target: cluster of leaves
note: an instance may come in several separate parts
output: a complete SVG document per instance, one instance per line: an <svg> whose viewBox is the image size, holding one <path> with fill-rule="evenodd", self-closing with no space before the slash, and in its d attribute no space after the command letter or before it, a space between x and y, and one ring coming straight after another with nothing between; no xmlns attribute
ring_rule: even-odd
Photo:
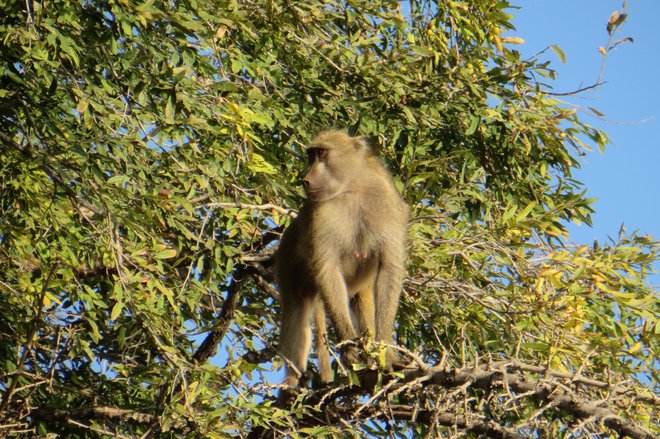
<svg viewBox="0 0 660 439"><path fill-rule="evenodd" d="M370 139L392 171L411 209L409 274L399 316L397 341L428 362L462 367L485 358L514 358L569 373L583 373L607 383L633 382L625 389L633 393L658 379L659 300L647 277L658 248L650 237L621 235L606 245L570 246L565 229L566 221L589 222L590 201L571 173L591 144L603 149L607 136L584 123L541 82L555 77L548 61L522 58L512 45L521 41L503 35L513 30L508 0L413 1L403 6L394 0L289 1L178 1L94 0L84 2L0 0L0 308L0 432L53 433L74 437L155 433L209 435L244 434L255 426L268 425L290 433L298 427L287 411L272 407L274 376L261 373L281 364L257 361L254 353L275 339L278 306L263 262L302 196L297 185L302 145L320 128L349 127ZM556 436L568 432L563 412L552 406L537 416L533 403L514 409L491 397L491 420ZM382 423L345 419L344 434L452 434L432 415L426 423ZM634 399L614 411L651 429L658 424L657 405ZM206 333L223 334L221 358L206 365L198 343ZM587 433L605 429L595 418L574 428ZM465 407L488 413L464 388ZM335 431L323 426L300 427L299 434ZM603 399L607 389L584 390L586 398ZM609 23L610 36L623 22L622 13ZM442 393L427 389L423 400L429 404ZM315 409L304 404L294 408L299 417Z"/></svg>

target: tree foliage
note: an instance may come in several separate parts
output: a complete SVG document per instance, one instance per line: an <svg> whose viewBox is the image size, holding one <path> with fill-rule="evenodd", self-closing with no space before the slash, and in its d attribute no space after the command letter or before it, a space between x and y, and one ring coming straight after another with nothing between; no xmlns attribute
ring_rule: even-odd
<svg viewBox="0 0 660 439"><path fill-rule="evenodd" d="M649 438L658 433L658 344L660 327L658 295L648 279L658 246L651 237L622 232L609 243L572 245L565 228L568 222L590 222L591 202L572 174L584 152L607 145L606 135L578 118L577 109L552 90L553 71L545 51L525 60L517 50L510 5L506 0L434 1L351 0L326 2L154 0L60 1L0 1L0 307L0 431L4 434L88 437L292 435L409 436L569 437L605 433ZM398 318L396 344L413 359L411 369L395 375L378 374L380 385L371 390L356 384L361 367L339 368L335 384L304 390L290 409L274 405L281 360L276 354L278 303L268 266L273 247L300 202L301 148L317 130L344 126L369 138L387 164L411 209L408 275ZM616 13L607 24L612 48L625 14ZM365 341L376 358L379 348Z"/></svg>

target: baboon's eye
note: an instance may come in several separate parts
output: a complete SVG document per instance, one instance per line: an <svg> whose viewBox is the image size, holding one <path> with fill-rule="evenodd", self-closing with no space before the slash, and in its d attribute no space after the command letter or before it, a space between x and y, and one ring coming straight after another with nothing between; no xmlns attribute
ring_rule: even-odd
<svg viewBox="0 0 660 439"><path fill-rule="evenodd" d="M312 164L314 162L316 154L316 151L313 149L308 149L307 152L307 160L308 164Z"/></svg>
<svg viewBox="0 0 660 439"><path fill-rule="evenodd" d="M326 162L327 160L328 149L318 148L313 148L308 150L307 155L308 153L308 163L311 164L315 161L317 160L322 162Z"/></svg>

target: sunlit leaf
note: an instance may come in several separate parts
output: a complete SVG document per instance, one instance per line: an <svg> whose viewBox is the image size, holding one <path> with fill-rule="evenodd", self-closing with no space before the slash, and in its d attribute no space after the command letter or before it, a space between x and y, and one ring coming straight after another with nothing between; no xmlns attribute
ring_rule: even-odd
<svg viewBox="0 0 660 439"><path fill-rule="evenodd" d="M550 49L554 52L562 63L566 63L566 57L564 52L559 46L555 45L549 45Z"/></svg>

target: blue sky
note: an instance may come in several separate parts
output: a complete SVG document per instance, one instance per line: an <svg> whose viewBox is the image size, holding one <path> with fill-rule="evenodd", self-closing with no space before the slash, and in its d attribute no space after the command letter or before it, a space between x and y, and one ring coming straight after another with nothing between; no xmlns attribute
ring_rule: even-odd
<svg viewBox="0 0 660 439"><path fill-rule="evenodd" d="M628 19L617 34L618 38L632 37L635 42L622 44L608 55L603 76L606 83L595 91L588 91L577 97L567 98L571 103L595 108L605 114L606 122L582 115L584 121L608 132L611 143L603 154L597 149L586 156L574 178L585 183L589 197L599 198L594 205L593 229L586 226L570 227L571 238L578 243L591 243L596 237L602 244L609 236L616 237L622 223L629 232L636 230L660 239L660 104L660 26L660 0L629 0L627 4ZM597 49L607 43L606 23L611 13L622 8L623 0L519 0L514 4L522 8L513 11L516 30L506 34L524 38L525 43L517 48L525 55L531 55L551 44L559 45L568 59L563 65L551 51L548 55L559 78L554 83L556 92L567 92L592 84L597 80L603 58Z"/></svg>

